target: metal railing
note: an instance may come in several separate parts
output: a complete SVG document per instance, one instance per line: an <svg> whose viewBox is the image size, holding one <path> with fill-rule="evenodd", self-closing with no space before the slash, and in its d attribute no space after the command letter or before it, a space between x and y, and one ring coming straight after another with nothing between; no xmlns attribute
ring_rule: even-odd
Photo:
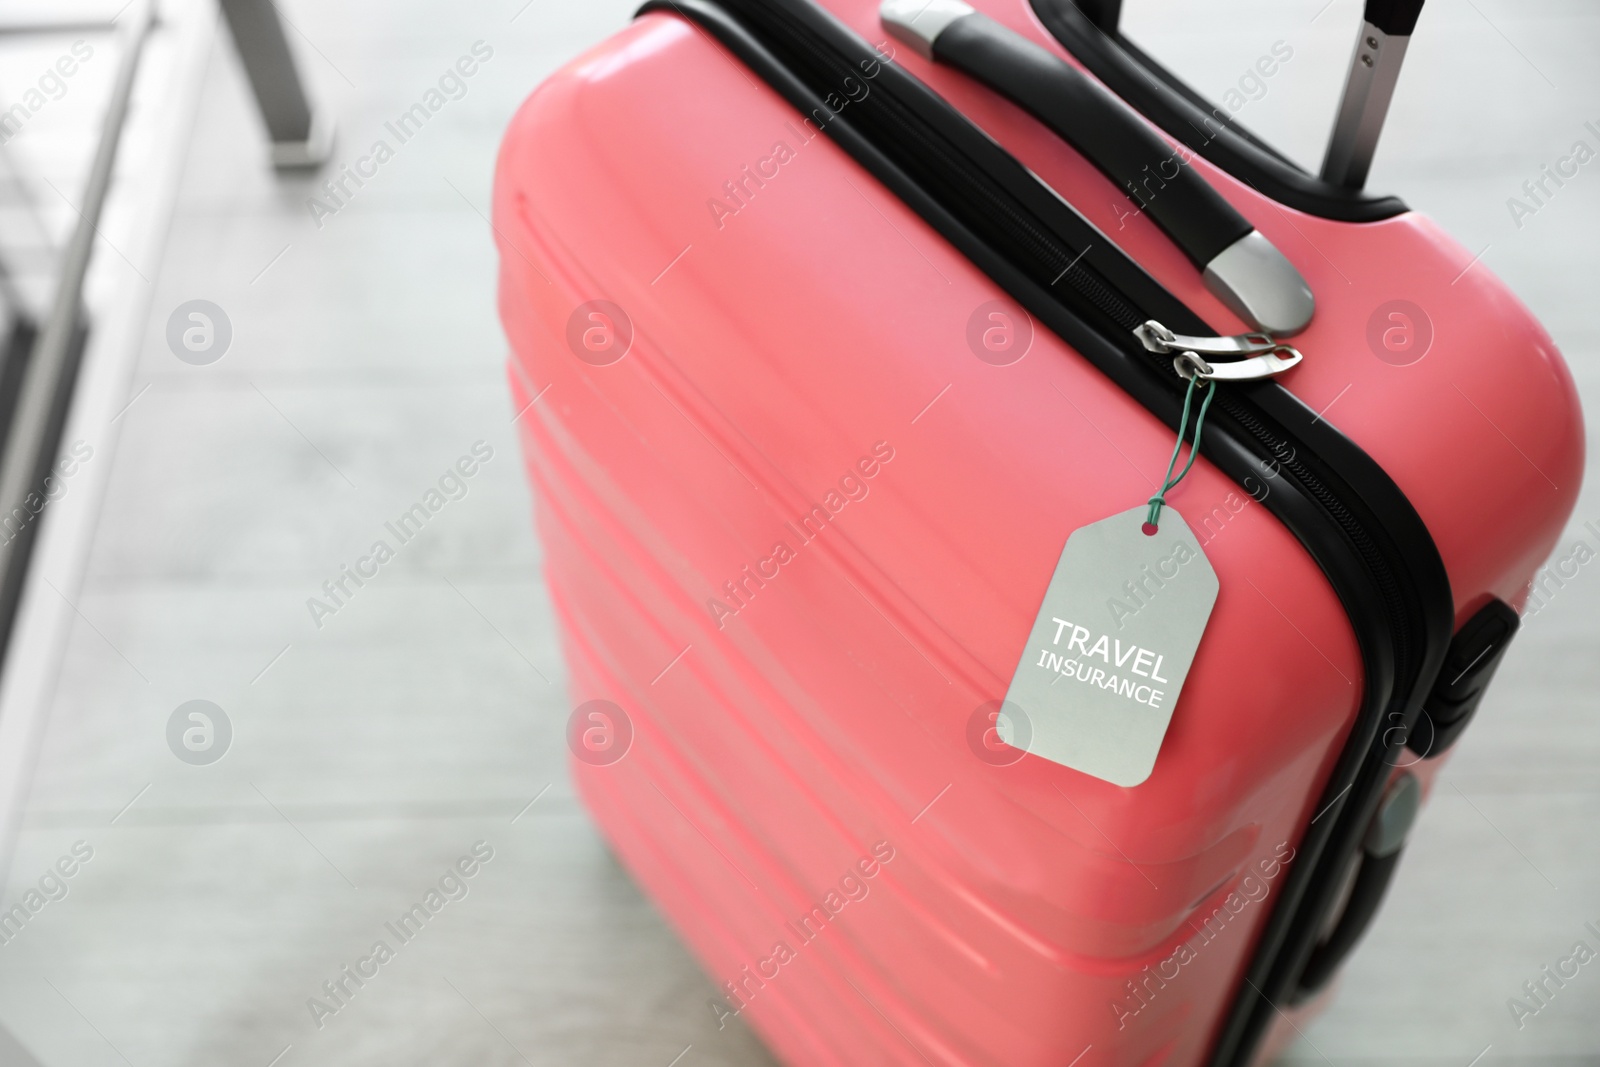
<svg viewBox="0 0 1600 1067"><path fill-rule="evenodd" d="M126 120L139 63L154 22L154 0L137 0L123 15L117 71L73 227L62 256L56 285L45 320L36 327L19 307L3 372L4 382L15 386L4 399L9 410L0 414L3 437L0 444L0 657L4 657L46 496L45 480L53 466L88 333L83 291ZM60 27L43 23L25 29L52 33Z"/></svg>

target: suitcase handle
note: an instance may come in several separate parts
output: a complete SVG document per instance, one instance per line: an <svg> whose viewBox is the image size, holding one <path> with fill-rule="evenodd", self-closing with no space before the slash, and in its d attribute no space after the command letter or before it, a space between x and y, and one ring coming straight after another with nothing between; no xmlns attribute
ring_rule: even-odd
<svg viewBox="0 0 1600 1067"><path fill-rule="evenodd" d="M1319 175L1324 181L1350 189L1361 189L1365 184L1375 150L1399 76L1408 43L1423 6L1423 0L1366 0L1363 22L1358 35L1340 104Z"/></svg>
<svg viewBox="0 0 1600 1067"><path fill-rule="evenodd" d="M1359 865L1343 911L1332 930L1315 949L1302 971L1295 1002L1299 1003L1325 986L1364 934L1375 916L1399 863L1406 837L1420 808L1421 786L1415 775L1405 771L1389 786L1371 823L1358 860Z"/></svg>
<svg viewBox="0 0 1600 1067"><path fill-rule="evenodd" d="M1295 267L1191 166L1134 111L1063 59L958 0L883 0L879 16L889 32L927 58L947 64L1014 101L1078 150L1137 203L1202 272L1207 288L1254 328L1279 336L1295 334L1308 324L1316 307L1309 288Z"/></svg>

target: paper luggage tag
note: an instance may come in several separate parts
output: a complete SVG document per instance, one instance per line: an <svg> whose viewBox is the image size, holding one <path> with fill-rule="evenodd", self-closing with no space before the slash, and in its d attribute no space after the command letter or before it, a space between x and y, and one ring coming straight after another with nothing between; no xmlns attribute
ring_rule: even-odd
<svg viewBox="0 0 1600 1067"><path fill-rule="evenodd" d="M1143 532L1149 509L1143 505L1075 530L1067 540L1005 698L1008 706L996 723L1001 741L1119 786L1135 786L1149 777L1217 596L1219 582L1194 535L1175 509L1167 507L1154 534Z"/></svg>

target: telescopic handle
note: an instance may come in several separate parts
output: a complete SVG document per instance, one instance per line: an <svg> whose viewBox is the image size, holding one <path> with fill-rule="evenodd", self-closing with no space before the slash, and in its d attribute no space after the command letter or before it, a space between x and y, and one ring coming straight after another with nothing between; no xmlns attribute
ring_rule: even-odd
<svg viewBox="0 0 1600 1067"><path fill-rule="evenodd" d="M1341 103L1320 172L1325 181L1351 189L1363 188L1397 83L1407 46L1423 6L1423 0L1367 0Z"/></svg>

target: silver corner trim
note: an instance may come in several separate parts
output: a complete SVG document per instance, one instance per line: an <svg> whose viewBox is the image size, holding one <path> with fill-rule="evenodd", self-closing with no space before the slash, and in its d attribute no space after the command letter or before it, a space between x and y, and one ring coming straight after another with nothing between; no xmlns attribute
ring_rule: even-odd
<svg viewBox="0 0 1600 1067"><path fill-rule="evenodd" d="M1397 83L1409 40L1409 35L1388 35L1369 22L1363 22L1350 63L1346 84L1319 174L1323 180L1345 188L1358 189L1364 186Z"/></svg>
<svg viewBox="0 0 1600 1067"><path fill-rule="evenodd" d="M892 36L906 44L923 57L931 60L933 44L940 34L952 23L975 12L974 8L961 0L884 0L879 9L880 21Z"/></svg>
<svg viewBox="0 0 1600 1067"><path fill-rule="evenodd" d="M1205 267L1204 280L1207 287L1233 311L1255 328L1277 336L1293 335L1306 327L1313 315L1316 305L1311 290L1299 272L1275 246L1257 231L1252 230L1213 258Z"/></svg>

